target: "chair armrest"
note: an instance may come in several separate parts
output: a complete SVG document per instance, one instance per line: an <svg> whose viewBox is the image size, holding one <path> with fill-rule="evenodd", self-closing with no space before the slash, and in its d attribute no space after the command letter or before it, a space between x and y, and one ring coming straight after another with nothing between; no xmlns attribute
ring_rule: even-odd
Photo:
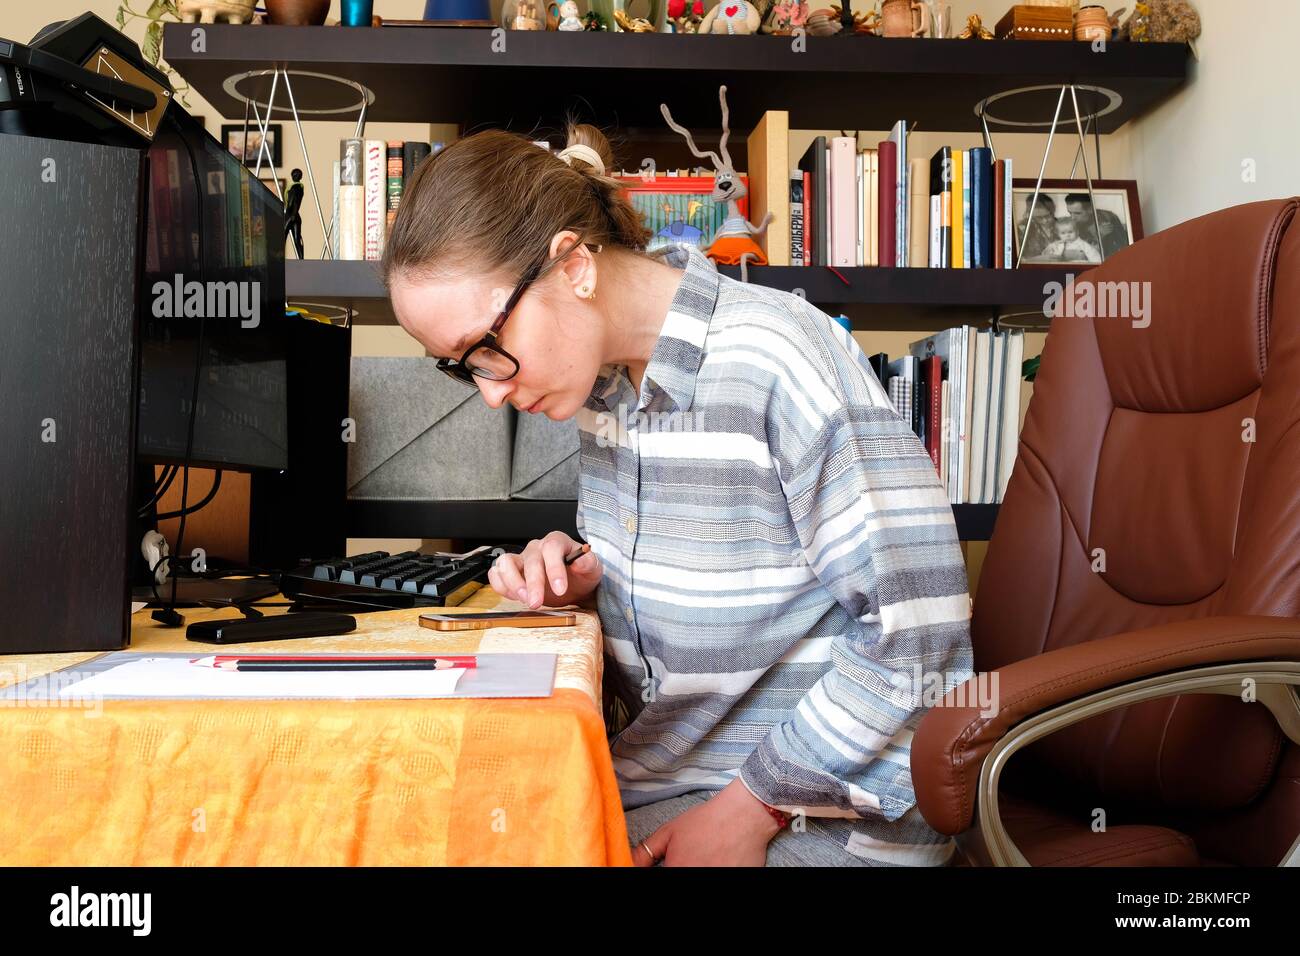
<svg viewBox="0 0 1300 956"><path fill-rule="evenodd" d="M911 745L911 767L917 803L925 819L938 831L954 836L971 827L981 767L993 746L1018 723L1035 714L1085 695L1156 675L1203 666L1262 660L1300 662L1300 619L1243 615L1199 618L1130 631L1053 650L997 669L996 684L982 678L997 691L992 707L967 701L978 700L971 685L982 676L978 674L946 695L939 705L928 711L916 729Z"/></svg>

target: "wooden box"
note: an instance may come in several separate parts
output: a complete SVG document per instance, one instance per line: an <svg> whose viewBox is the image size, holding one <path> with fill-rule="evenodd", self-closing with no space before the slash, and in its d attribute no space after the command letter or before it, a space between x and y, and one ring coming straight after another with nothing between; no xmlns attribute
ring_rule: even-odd
<svg viewBox="0 0 1300 956"><path fill-rule="evenodd" d="M1044 40L1073 40L1073 16L1069 7L1035 6L1020 4L1012 7L997 24L995 34L997 38Z"/></svg>

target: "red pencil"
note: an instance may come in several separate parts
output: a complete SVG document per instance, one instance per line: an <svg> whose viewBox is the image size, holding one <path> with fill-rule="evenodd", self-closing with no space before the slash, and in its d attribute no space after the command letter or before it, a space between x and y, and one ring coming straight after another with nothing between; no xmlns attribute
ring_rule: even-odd
<svg viewBox="0 0 1300 956"><path fill-rule="evenodd" d="M477 665L476 657L469 655L347 655L325 656L295 655L213 655L207 657L191 659L192 664L220 669L237 670L241 663L255 664L261 662L302 662L310 664L353 663L361 664L390 662L411 663L435 663L435 669L443 669L452 667L473 668Z"/></svg>

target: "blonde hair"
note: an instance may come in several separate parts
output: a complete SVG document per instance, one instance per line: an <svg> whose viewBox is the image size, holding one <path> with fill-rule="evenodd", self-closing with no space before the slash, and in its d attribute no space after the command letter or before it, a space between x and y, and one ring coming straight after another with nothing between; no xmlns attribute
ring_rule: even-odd
<svg viewBox="0 0 1300 956"><path fill-rule="evenodd" d="M517 276L545 261L554 234L567 229L578 233L582 242L643 252L652 234L628 198L621 183L573 154L568 163L519 134L501 130L485 130L454 142L419 165L404 190L399 210L386 242L381 272L387 286L397 274L420 278L504 273ZM594 126L569 122L566 146L585 145L596 151L607 171L615 166L608 138Z"/></svg>

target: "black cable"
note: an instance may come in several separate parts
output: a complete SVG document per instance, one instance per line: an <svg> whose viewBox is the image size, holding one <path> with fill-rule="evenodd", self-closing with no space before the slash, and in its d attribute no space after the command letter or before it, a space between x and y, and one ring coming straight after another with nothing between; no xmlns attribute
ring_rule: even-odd
<svg viewBox="0 0 1300 956"><path fill-rule="evenodd" d="M204 498L192 506L184 507L180 510L162 513L157 515L156 520L161 521L192 514L200 510L214 498L221 485L222 471L216 470L212 486Z"/></svg>
<svg viewBox="0 0 1300 956"><path fill-rule="evenodd" d="M178 470L174 464L165 467L157 482L152 497L140 507L138 513L139 517L146 517L150 508L160 501L172 484Z"/></svg>

